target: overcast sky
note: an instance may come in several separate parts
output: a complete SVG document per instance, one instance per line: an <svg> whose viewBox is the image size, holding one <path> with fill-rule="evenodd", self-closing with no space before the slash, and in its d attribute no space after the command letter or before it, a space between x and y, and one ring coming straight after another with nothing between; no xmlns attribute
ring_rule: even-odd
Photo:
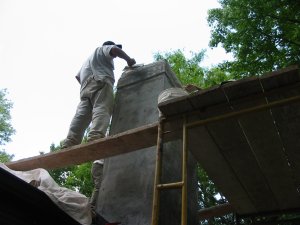
<svg viewBox="0 0 300 225"><path fill-rule="evenodd" d="M0 89L6 88L9 93L7 97L14 105L11 111L12 125L16 130L11 142L2 147L10 154L15 154L14 160L38 155L40 151L48 152L51 143L57 144L66 137L70 123L79 102L79 85L74 77L83 63L93 50L107 40L123 44L123 49L139 63L153 63L153 53L182 49L187 53L191 51L198 52L203 49L207 49L206 57L202 65L209 66L216 64L228 58L223 49L221 48L211 50L208 46L210 35L210 30L207 24L207 9L219 7L217 0L154 0L150 1L138 0L112 0L108 1L94 0L0 0ZM126 62L120 59L115 59L115 72L116 80L120 77L122 69L126 66Z"/></svg>

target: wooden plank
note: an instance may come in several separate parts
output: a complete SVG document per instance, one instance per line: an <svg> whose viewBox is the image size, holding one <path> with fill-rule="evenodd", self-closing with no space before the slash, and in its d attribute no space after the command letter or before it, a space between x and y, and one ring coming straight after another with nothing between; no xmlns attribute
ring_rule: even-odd
<svg viewBox="0 0 300 225"><path fill-rule="evenodd" d="M256 212L256 210L253 203L242 184L238 180L236 175L231 166L222 154L220 146L218 146L208 130L207 126L199 126L201 127L189 128L189 137L188 141L189 145L189 149L203 168L219 189L226 197L233 206L237 212L241 213ZM203 109L198 111L197 115L192 115L188 117L188 121L190 122L201 119L200 120L219 115L224 109L224 102L227 102L226 98L221 89L219 88L214 88L213 91L206 92L205 96L200 95L197 97L193 96L193 104ZM218 105L212 104L208 108L208 100L217 104ZM223 103L220 107L217 103Z"/></svg>
<svg viewBox="0 0 300 225"><path fill-rule="evenodd" d="M235 127L246 133L248 138L240 136L237 140L227 140L224 138L220 142L231 144L230 142L240 142L241 146L245 145L247 154L242 156L246 166L250 159L250 166L246 168L238 175L238 179L246 178L241 177L242 173L248 174L246 169L254 166L256 172L248 172L250 176L246 177L253 177L252 181L244 181L248 192L255 203L258 212L277 210L297 207L299 201L295 192L292 175L289 170L290 169L285 160L284 153L280 147L280 140L276 132L272 118L269 111L251 115L244 116L238 121L231 120ZM218 94L218 86L193 95L188 96L188 98L194 108L199 110L199 115L189 116L189 122L214 116L223 113L229 112L231 107L236 110L243 109L263 103L267 103L263 100L264 95L273 95L277 92L281 92L290 89L297 89L297 83L300 79L295 75L295 69L297 72L297 67L292 67L279 71L273 72L264 76L265 81L264 92L262 93L261 87L258 82L258 78L250 78L227 84L223 86L229 96L233 104L228 108L224 103L224 99L220 93ZM223 129L223 133L226 135L227 130L231 130L231 123L227 121L223 126L228 126L227 129ZM210 157L205 158L203 154L198 157L198 161L211 162L203 159L212 158ZM228 160L233 157L228 157L233 153L229 151L230 147L225 151ZM256 126L252 126L258 122L264 126L258 126L259 132L255 133ZM176 104L176 100L166 104L165 107ZM251 141L251 146L247 146L248 142L247 138L252 140ZM246 131L240 128L246 127ZM213 174L213 168L209 174ZM233 166L244 166L242 164ZM256 201L261 198L265 200ZM211 98L212 94L216 97ZM198 140L197 137L192 141ZM222 186L225 183L220 182ZM224 195L228 198L231 196ZM235 160L239 160L237 156ZM273 163L275 167L272 169ZM235 168L238 172L238 167ZM298 162L300 161L297 157Z"/></svg>
<svg viewBox="0 0 300 225"><path fill-rule="evenodd" d="M269 187L280 210L300 207L300 202L297 198L298 194L293 180L291 170L286 159L283 149L282 144L272 117L270 110L248 114L240 117L239 118L239 122L251 148L250 148L256 159L260 169ZM258 78L252 78L241 83L237 86L230 85L224 86L224 91L230 101L231 106L236 110L239 110L260 105L268 103L263 96L263 90L260 82ZM246 95L259 95L263 97L259 98L254 98L253 100L243 101L238 100Z"/></svg>
<svg viewBox="0 0 300 225"><path fill-rule="evenodd" d="M208 127L209 131L215 140L217 144L220 148L225 160L229 163L238 179L240 181L250 197L250 198L258 212L274 210L278 208L278 206L263 175L247 142L237 121L233 119L229 119L229 120L209 125ZM234 197L235 194L233 190L230 194ZM250 211L249 210L248 214L255 213ZM241 206L244 202L240 202Z"/></svg>
<svg viewBox="0 0 300 225"><path fill-rule="evenodd" d="M227 107L227 100L221 90L219 85L215 86L197 93L193 93L189 96L189 100L193 106L194 109L189 111L190 112L186 112L186 115L188 115L187 120L188 123L197 122L195 121L203 120L214 117L220 115L220 110L221 110L225 107ZM169 118L166 119L169 120Z"/></svg>
<svg viewBox="0 0 300 225"><path fill-rule="evenodd" d="M265 211L274 210L278 208L276 201L274 201L274 197L271 193L270 189L260 169L244 135L239 123L236 119L233 118L213 123L207 125L208 131L211 135L223 156L225 161L229 164L237 178L246 191L252 202L258 212ZM229 105L219 110L219 114L228 113L234 111ZM227 198L234 198L235 194L233 190ZM238 204L243 205L242 200ZM250 211L247 213L255 213L254 211ZM226 99L225 94L224 97Z"/></svg>
<svg viewBox="0 0 300 225"><path fill-rule="evenodd" d="M300 151L299 153L300 145L300 104L294 104L289 106L272 109L272 114L274 118L279 133L283 144L284 150L290 164L294 177L296 185L299 190L300 186L300 173L299 175L300 167Z"/></svg>
<svg viewBox="0 0 300 225"><path fill-rule="evenodd" d="M134 151L142 149L156 145L157 137L157 123L152 124L133 129L116 135L110 136L106 138L101 139L85 144L77 145L60 151L37 156L19 160L7 163L6 165L10 168L14 170L29 170L37 168L52 169L75 165L94 160L109 157ZM169 135L166 139L167 140L174 138Z"/></svg>
<svg viewBox="0 0 300 225"><path fill-rule="evenodd" d="M295 186L297 193L296 199L300 202L300 196L299 192L300 182L300 151L299 153L300 145L300 103L295 103L281 107L272 108L271 112L275 122L276 127L280 136L284 150L284 153L289 163L291 170L292 176ZM299 69L295 68L288 70L284 70L277 76L272 75L264 77L262 77L261 82L265 90L268 90L284 86L292 82L300 82L300 74ZM279 100L293 96L297 96L300 95L299 89L292 89L279 93L275 93L267 98L269 102L273 102Z"/></svg>
<svg viewBox="0 0 300 225"><path fill-rule="evenodd" d="M258 93L253 90L251 86L252 80L258 80L258 77L251 77L232 82L226 83L223 85L217 85L204 90L201 90L185 96L168 100L158 104L158 107L168 119L175 115L179 115L185 113L189 113L194 110L203 111L207 110L209 108L218 107L222 107L222 105L226 105L226 99L223 98L222 93L217 91L219 89L223 86L231 85L234 86L239 87L239 93L238 98L244 101L255 98L261 98L262 96L271 94L271 92L276 91L282 91L278 85L272 88L264 90L264 93ZM298 71L298 66L292 66L282 70L269 73L263 76L265 80L266 79L272 79L272 77L280 75L280 78L285 80L285 86L281 85L280 87L291 88L295 88L295 82L300 82L300 78L295 76L295 71ZM216 96L217 93L220 93L220 96ZM282 72L285 76L281 76ZM214 94L214 98L210 97ZM246 86L242 84L247 84Z"/></svg>
<svg viewBox="0 0 300 225"><path fill-rule="evenodd" d="M193 129L189 132L189 149L198 161L208 173L210 178L214 181L224 195L228 198L230 202L235 208L237 212L242 213L256 212L255 208L244 188L239 182L228 163L224 160L223 156L220 152L218 147L205 128L201 127ZM200 109L200 114L193 115L188 117L188 121L190 122L220 114L220 108L222 108L227 101L219 86L216 86L202 93L195 93L189 96L188 97L193 106L193 110L191 107L185 108L185 103L182 101L186 101L186 97L175 99L162 103L158 108L165 107L164 112L169 116L174 115L174 108L181 108L181 110L187 112ZM167 117L166 131L174 129L174 123L178 124L182 124L182 119L178 118L170 121L170 117ZM176 107L172 106L176 104Z"/></svg>
<svg viewBox="0 0 300 225"><path fill-rule="evenodd" d="M245 101L245 99L249 100L249 98L252 99L252 96L256 96L259 95L261 99L261 88L259 84L259 78L257 77L251 77L249 78L245 78L234 82L230 82L225 84L221 86L222 90L225 91L226 99L230 100L231 101Z"/></svg>
<svg viewBox="0 0 300 225"><path fill-rule="evenodd" d="M215 217L223 216L234 212L233 206L228 203L224 203L224 204L219 205L207 208L201 209L198 212L199 220L203 220L208 219Z"/></svg>
<svg viewBox="0 0 300 225"><path fill-rule="evenodd" d="M203 168L207 173L209 177L215 184L218 189L229 201L233 207L235 211L241 214L245 214L249 212L257 212L247 193L235 175L235 174L231 167L224 158L215 142L207 131L206 127L196 127L189 129L188 142L188 148Z"/></svg>
<svg viewBox="0 0 300 225"><path fill-rule="evenodd" d="M283 86L288 86L286 85L293 84L299 82L300 82L299 67L297 66L291 66L287 68L286 68L276 71L268 73L264 75L260 78L260 80L263 85L263 87L265 92L270 90L279 88Z"/></svg>

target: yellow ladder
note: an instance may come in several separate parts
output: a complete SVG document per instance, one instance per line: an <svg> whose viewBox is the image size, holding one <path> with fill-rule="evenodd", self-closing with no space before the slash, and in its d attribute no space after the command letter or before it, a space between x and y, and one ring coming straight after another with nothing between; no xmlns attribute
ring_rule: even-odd
<svg viewBox="0 0 300 225"><path fill-rule="evenodd" d="M187 225L187 160L188 156L187 145L187 136L186 119L184 116L183 123L183 138L182 161L182 181L174 183L170 183L162 184L160 182L161 178L162 162L163 140L164 130L164 119L160 119L158 126L157 146L155 175L154 184L153 201L152 214L152 225L158 225L158 219L160 200L160 191L164 189L177 189L181 188L182 190L181 194L182 198L181 211L181 225Z"/></svg>

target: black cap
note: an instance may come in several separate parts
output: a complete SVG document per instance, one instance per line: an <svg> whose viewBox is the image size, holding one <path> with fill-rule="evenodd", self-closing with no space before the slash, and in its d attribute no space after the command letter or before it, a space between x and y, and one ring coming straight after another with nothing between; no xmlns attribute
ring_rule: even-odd
<svg viewBox="0 0 300 225"><path fill-rule="evenodd" d="M120 44L116 44L112 41L107 41L105 42L104 42L102 46L109 45L115 45L121 49L122 49L122 45Z"/></svg>

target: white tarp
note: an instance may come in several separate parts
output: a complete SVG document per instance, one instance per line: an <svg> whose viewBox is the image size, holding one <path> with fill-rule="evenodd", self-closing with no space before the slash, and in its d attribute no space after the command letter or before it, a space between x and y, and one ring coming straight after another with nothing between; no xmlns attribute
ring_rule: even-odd
<svg viewBox="0 0 300 225"><path fill-rule="evenodd" d="M53 179L45 169L36 169L28 171L15 171L10 169L2 163L0 163L0 167L23 180L28 183L32 184L42 191L47 194L54 203L61 209L77 221L83 225L90 225L92 221L91 212L89 201L87 197L75 191L59 186Z"/></svg>

